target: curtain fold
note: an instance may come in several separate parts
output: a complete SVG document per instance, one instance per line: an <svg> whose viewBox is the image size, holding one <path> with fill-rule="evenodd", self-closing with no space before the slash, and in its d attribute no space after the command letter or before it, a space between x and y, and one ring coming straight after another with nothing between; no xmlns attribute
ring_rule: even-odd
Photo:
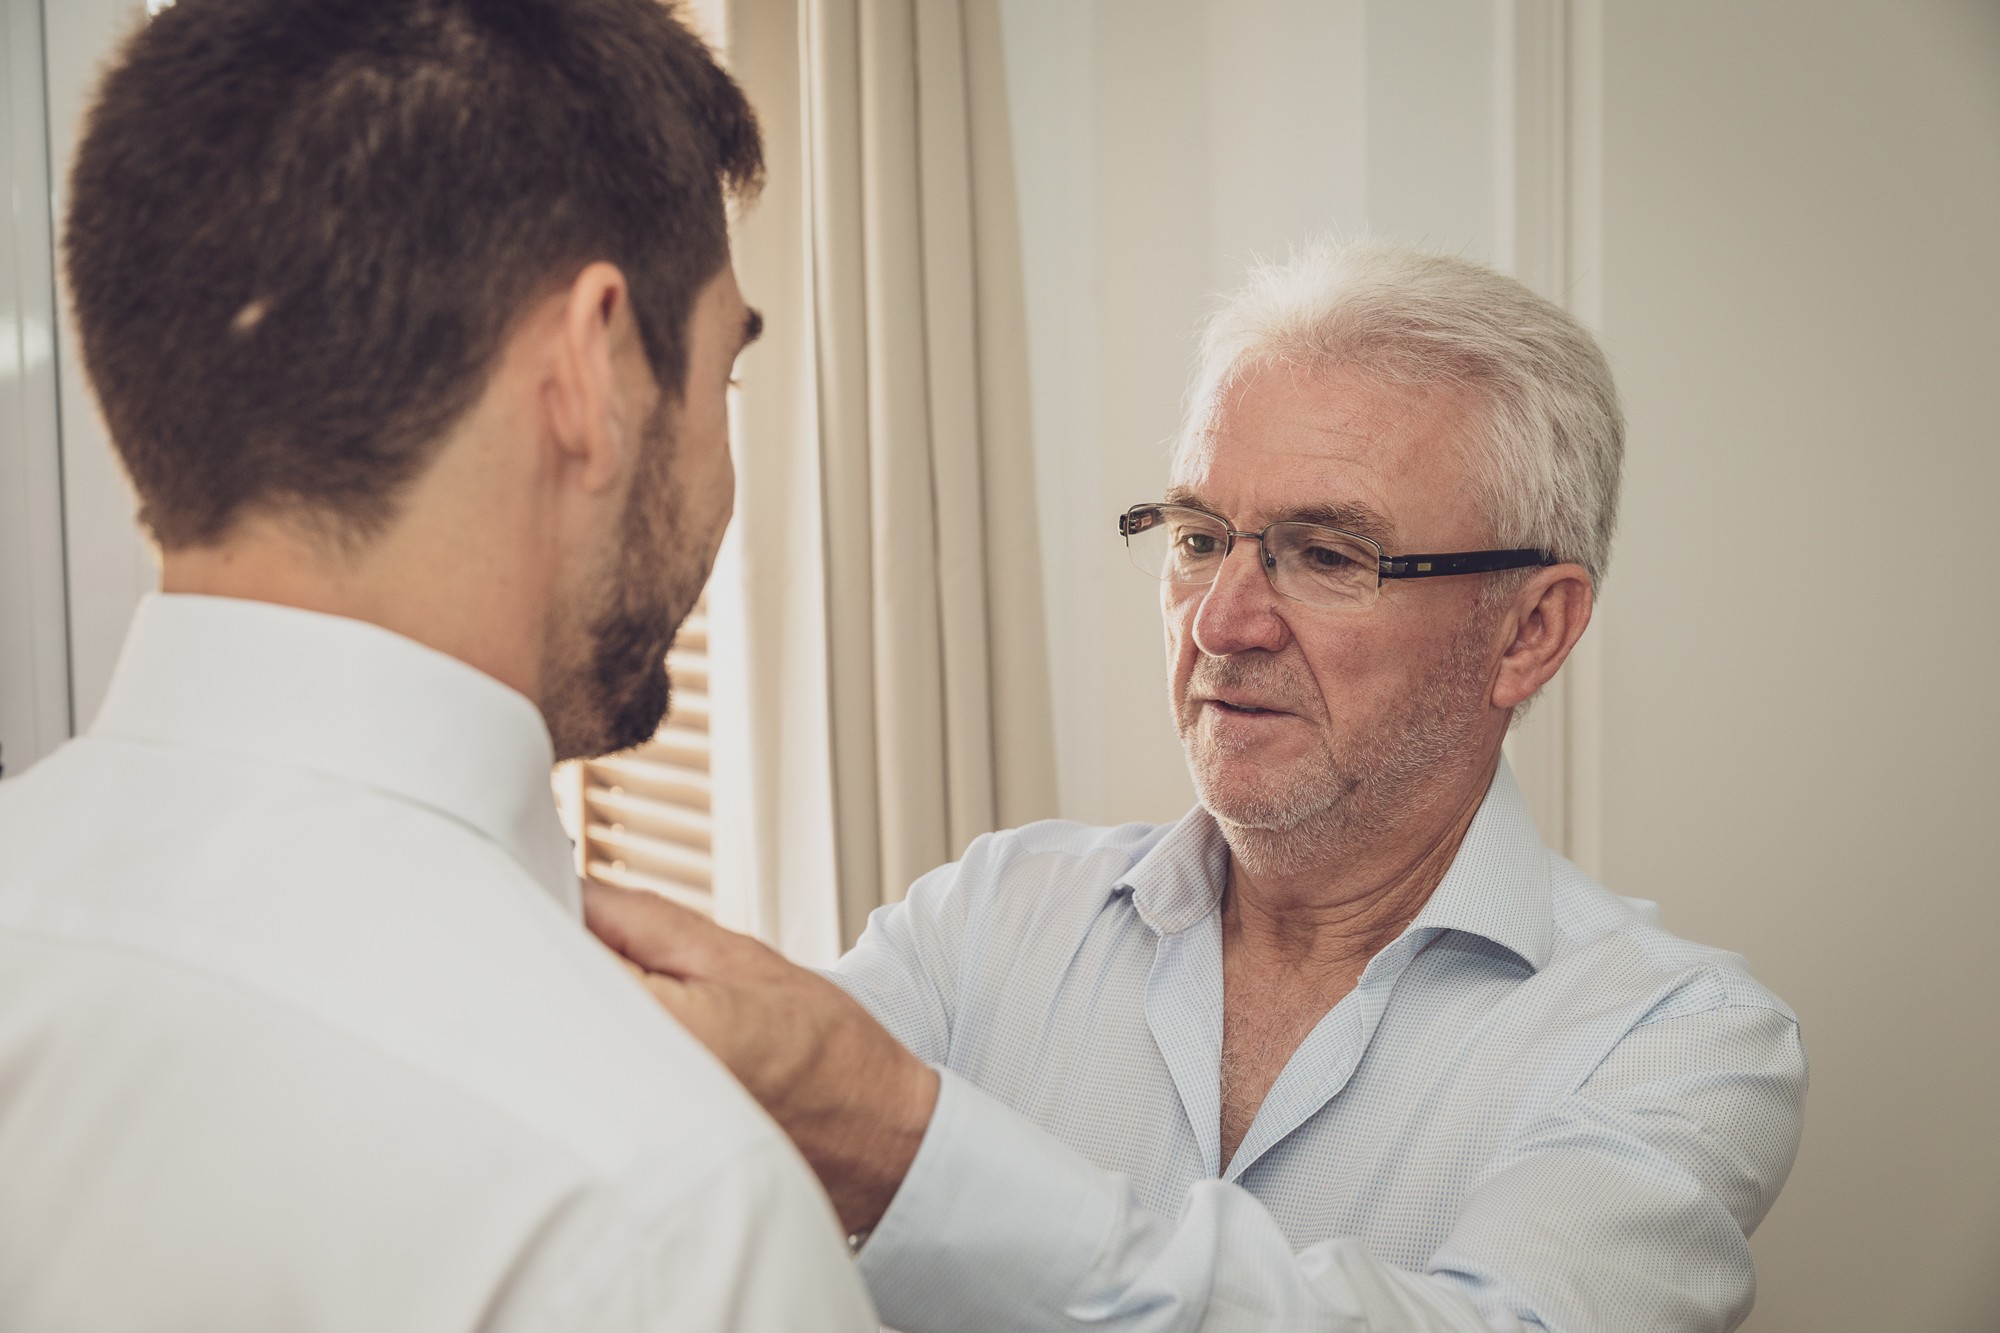
<svg viewBox="0 0 2000 1333"><path fill-rule="evenodd" d="M733 779L746 817L732 832L749 853L733 870L749 883L745 924L799 956L824 957L829 927L848 944L872 910L986 830L1054 813L1054 777L1017 229L995 0L731 0L729 61L764 119L771 183L738 228L738 265L749 299L765 308L774 346L752 350L738 416L739 502L734 543L745 606L739 642L719 645L718 673L742 667L748 766ZM814 855L826 861L822 874L801 873Z"/></svg>

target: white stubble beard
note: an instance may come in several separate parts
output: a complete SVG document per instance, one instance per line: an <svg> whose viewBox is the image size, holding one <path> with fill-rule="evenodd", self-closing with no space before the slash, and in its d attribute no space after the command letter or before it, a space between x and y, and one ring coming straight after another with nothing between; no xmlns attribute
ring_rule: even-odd
<svg viewBox="0 0 2000 1333"><path fill-rule="evenodd" d="M1228 784L1219 771L1228 749L1203 731L1204 705L1176 722L1200 801L1221 828L1235 858L1255 876L1295 874L1360 841L1387 831L1425 803L1426 793L1439 791L1438 769L1472 761L1473 738L1489 697L1486 636L1491 617L1479 613L1457 634L1397 710L1351 741L1339 756L1323 731L1310 752L1251 783ZM1204 674L1199 662L1187 688L1253 684L1278 687L1282 697L1295 697L1304 686L1281 674L1274 659L1246 656L1205 660L1218 664Z"/></svg>

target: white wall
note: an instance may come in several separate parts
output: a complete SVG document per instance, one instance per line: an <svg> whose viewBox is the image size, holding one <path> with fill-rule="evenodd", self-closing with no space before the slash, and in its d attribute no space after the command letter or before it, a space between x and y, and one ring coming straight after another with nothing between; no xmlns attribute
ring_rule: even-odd
<svg viewBox="0 0 2000 1333"><path fill-rule="evenodd" d="M1111 519L1125 505L1159 492L1197 318L1255 251L1277 253L1309 231L1367 228L1534 270L1529 251L1552 236L1565 256L1540 284L1601 325L1633 422L1624 524L1591 651L1600 665L1565 731L1570 813L1588 813L1588 857L1619 892L1656 899L1681 934L1738 949L1800 1013L1815 1072L1805 1146L1789 1189L1755 1241L1762 1283L1752 1333L1885 1329L1942 1333L2000 1328L2000 968L1982 957L2000 931L2000 871L1983 830L1996 794L2000 670L2000 409L2000 11L1987 0L1678 0L1677 4L1448 0L1003 0L1024 239L1063 814L1092 821L1172 818L1192 797L1166 713L1154 588L1124 565ZM1543 237L1529 236L1536 147L1521 141L1523 35L1551 16L1569 32L1556 46L1568 196Z"/></svg>
<svg viewBox="0 0 2000 1333"><path fill-rule="evenodd" d="M1763 1280L1755 1333L1890 1329L1934 1333L2000 1329L2000 1195L2000 869L1992 839L2000 733L2000 409L2000 8L1935 0L1677 0L1677 4L1606 6L1603 320L1633 420L1626 512L1605 624L1605 873L1619 890L1659 899L1680 931L1739 949L1800 1014L1813 1072L1805 1142L1791 1185L1755 1244Z"/></svg>

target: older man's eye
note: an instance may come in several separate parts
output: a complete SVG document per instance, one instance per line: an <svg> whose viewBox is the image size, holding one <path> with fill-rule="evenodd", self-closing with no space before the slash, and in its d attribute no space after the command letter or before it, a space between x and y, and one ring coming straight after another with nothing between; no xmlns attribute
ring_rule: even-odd
<svg viewBox="0 0 2000 1333"><path fill-rule="evenodd" d="M1355 567L1358 563L1351 553L1337 547L1320 545L1309 545L1303 549L1302 555L1307 565L1316 571L1333 572Z"/></svg>
<svg viewBox="0 0 2000 1333"><path fill-rule="evenodd" d="M1178 535L1176 539L1176 549L1183 558L1199 558L1214 555L1220 549L1220 539L1216 534L1202 531L1188 531Z"/></svg>

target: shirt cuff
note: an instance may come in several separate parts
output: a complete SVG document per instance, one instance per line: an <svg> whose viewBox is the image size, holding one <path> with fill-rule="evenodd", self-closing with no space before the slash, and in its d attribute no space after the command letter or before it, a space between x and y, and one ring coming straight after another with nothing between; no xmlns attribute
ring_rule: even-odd
<svg viewBox="0 0 2000 1333"><path fill-rule="evenodd" d="M859 1255L859 1268L885 1324L909 1333L973 1328L998 1330L1048 1328L1096 1263L1104 1239L1115 1223L1126 1190L1122 1177L1101 1170L1025 1118L952 1071L939 1069L941 1084L935 1109L909 1173Z"/></svg>

